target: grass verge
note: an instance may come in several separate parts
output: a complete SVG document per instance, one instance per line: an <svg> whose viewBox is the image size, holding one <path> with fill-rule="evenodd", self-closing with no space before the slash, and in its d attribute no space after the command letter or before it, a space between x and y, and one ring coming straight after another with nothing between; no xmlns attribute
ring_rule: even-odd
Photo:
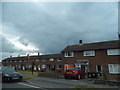
<svg viewBox="0 0 120 90"><path fill-rule="evenodd" d="M16 71L24 75L32 75L32 71L22 71L18 70L20 71ZM38 76L38 72L33 72L34 77L35 76Z"/></svg>

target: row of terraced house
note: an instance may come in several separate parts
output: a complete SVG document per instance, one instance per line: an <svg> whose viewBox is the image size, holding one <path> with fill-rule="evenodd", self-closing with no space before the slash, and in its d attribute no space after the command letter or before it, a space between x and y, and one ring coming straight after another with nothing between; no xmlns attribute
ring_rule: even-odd
<svg viewBox="0 0 120 90"><path fill-rule="evenodd" d="M32 67L33 61L34 63L34 70L38 70L38 71L43 69L48 70L54 70L57 68L62 68L62 70L65 70L66 65L71 65L69 64L76 66L74 67L79 67L86 72L101 72L101 73L105 71L108 72L109 75L115 77L113 78L118 78L120 75L120 40L106 41L102 42L88 43L82 43L82 40L80 40L79 44L73 45L69 45L62 50L60 54L56 54L42 55L38 55L40 54L34 56L30 56L29 54L26 56L22 56L18 55L18 57L13 57L7 58L3 60L2 59L2 64L6 66L10 66L14 68L15 69L24 70L28 70Z"/></svg>

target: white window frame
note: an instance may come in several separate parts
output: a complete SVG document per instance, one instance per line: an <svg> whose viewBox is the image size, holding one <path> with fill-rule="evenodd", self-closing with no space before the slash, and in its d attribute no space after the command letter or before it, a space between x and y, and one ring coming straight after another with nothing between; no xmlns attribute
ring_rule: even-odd
<svg viewBox="0 0 120 90"><path fill-rule="evenodd" d="M96 72L100 72L98 70L98 65L96 65ZM101 71L100 71L101 73L103 69L102 68L102 64L101 67Z"/></svg>
<svg viewBox="0 0 120 90"><path fill-rule="evenodd" d="M40 66L42 67L40 68L45 69L46 67L46 65L44 64Z"/></svg>
<svg viewBox="0 0 120 90"><path fill-rule="evenodd" d="M107 49L107 55L120 55L120 49Z"/></svg>
<svg viewBox="0 0 120 90"><path fill-rule="evenodd" d="M90 51L85 51L83 52L84 56L95 56L95 50L88 50ZM89 55L85 54L87 53L91 53Z"/></svg>
<svg viewBox="0 0 120 90"><path fill-rule="evenodd" d="M62 60L61 58L57 58L58 63L59 61L63 61Z"/></svg>
<svg viewBox="0 0 120 90"><path fill-rule="evenodd" d="M49 61L54 61L54 58L49 58Z"/></svg>
<svg viewBox="0 0 120 90"><path fill-rule="evenodd" d="M36 59L36 62L39 62L39 59Z"/></svg>
<svg viewBox="0 0 120 90"><path fill-rule="evenodd" d="M109 73L112 74L120 74L120 64L108 64ZM118 68L118 70L116 72L115 69L117 66ZM115 66L116 66L116 67L115 68Z"/></svg>
<svg viewBox="0 0 120 90"><path fill-rule="evenodd" d="M42 62L46 62L46 59L42 59Z"/></svg>
<svg viewBox="0 0 120 90"><path fill-rule="evenodd" d="M64 54L65 57L74 57L74 52L66 52ZM71 56L69 56L69 53L70 53Z"/></svg>

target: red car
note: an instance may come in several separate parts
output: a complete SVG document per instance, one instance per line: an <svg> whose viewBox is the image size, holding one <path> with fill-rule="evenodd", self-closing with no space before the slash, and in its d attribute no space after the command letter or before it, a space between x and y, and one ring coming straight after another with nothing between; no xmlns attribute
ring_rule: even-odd
<svg viewBox="0 0 120 90"><path fill-rule="evenodd" d="M82 78L86 78L85 77L86 74L84 70L83 72L80 68L76 67L71 67L73 68L70 68L64 72L64 76L66 80L67 79L71 77L78 79L78 80Z"/></svg>

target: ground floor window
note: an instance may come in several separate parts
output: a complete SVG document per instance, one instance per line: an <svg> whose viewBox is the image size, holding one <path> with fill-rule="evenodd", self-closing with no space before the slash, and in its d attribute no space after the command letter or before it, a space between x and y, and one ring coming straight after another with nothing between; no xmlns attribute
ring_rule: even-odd
<svg viewBox="0 0 120 90"><path fill-rule="evenodd" d="M46 68L46 65L41 65L41 68L44 69Z"/></svg>
<svg viewBox="0 0 120 90"><path fill-rule="evenodd" d="M96 65L96 70L97 72L101 72L102 70L102 65Z"/></svg>
<svg viewBox="0 0 120 90"><path fill-rule="evenodd" d="M109 72L109 73L114 74L120 74L120 64L108 64Z"/></svg>

